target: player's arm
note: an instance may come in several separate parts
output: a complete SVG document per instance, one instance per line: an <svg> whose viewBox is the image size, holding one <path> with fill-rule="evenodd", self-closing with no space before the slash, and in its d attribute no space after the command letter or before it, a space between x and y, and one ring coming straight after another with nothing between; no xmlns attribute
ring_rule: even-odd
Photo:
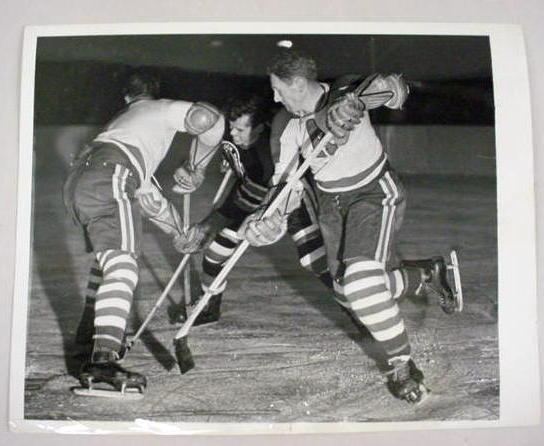
<svg viewBox="0 0 544 446"><path fill-rule="evenodd" d="M181 219L175 207L162 194L155 185L148 183L140 187L136 193L137 198L143 215L147 218L164 232L169 235L175 238L181 234Z"/></svg>
<svg viewBox="0 0 544 446"><path fill-rule="evenodd" d="M364 81L369 83L368 87L364 89L359 97L364 104L367 110L374 109L383 106L392 109L401 109L408 98L410 90L408 85L401 74L390 74L386 76L379 74L375 74Z"/></svg>
<svg viewBox="0 0 544 446"><path fill-rule="evenodd" d="M183 128L187 133L196 137L192 142L190 152L189 161L177 169L174 175L174 178L177 184L176 192L183 193L190 193L196 190L203 182L206 168L216 152L225 130L225 121L224 117L217 108L210 104L202 102L196 102L190 106L185 115L183 124Z"/></svg>
<svg viewBox="0 0 544 446"><path fill-rule="evenodd" d="M368 110L374 109L383 106L393 109L401 109L409 94L408 86L401 75L393 74L386 76L375 74L368 77L361 82L353 83L345 88L347 92L338 96L316 113L315 120L319 128L325 132L330 131L334 136L334 145L339 146L346 144L353 129L360 124ZM340 91L341 87L335 90Z"/></svg>
<svg viewBox="0 0 544 446"><path fill-rule="evenodd" d="M219 231L228 225L232 221L217 210L214 210L198 223L193 225L184 233L174 239L174 246L177 251L184 254L197 252L202 250L216 235Z"/></svg>
<svg viewBox="0 0 544 446"><path fill-rule="evenodd" d="M272 244L280 240L287 231L287 219L290 212L299 207L303 188L301 183L299 188L295 187L278 209L271 217L262 218L267 203L270 203L295 171L299 163L299 155L298 146L294 138L294 133L290 132L287 127L291 117L286 111L281 111L275 117L272 124L270 142L271 153L274 164L274 172L270 181L270 189L265 199L263 208L251 214L245 219L238 231L239 236L246 239L253 246L264 246Z"/></svg>

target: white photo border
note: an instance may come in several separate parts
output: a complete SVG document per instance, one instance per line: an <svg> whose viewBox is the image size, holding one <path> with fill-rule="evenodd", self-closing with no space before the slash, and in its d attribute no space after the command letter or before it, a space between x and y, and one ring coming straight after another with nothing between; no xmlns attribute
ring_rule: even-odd
<svg viewBox="0 0 544 446"><path fill-rule="evenodd" d="M109 434L155 433L172 435L355 432L433 429L479 428L534 425L540 422L540 380L537 343L536 242L533 149L529 86L523 34L520 27L512 25L432 23L331 22L187 22L179 23L75 25L26 27L24 37L21 82L16 261L12 324L12 337L10 371L9 419L11 431L37 432ZM32 159L34 100L34 80L37 38L48 36L71 36L232 33L237 34L334 34L340 31L345 34L488 36L490 40L495 108L496 153L497 157L499 306L500 386L500 418L496 421L462 421L375 423L296 423L275 424L235 423L221 424L199 423L158 423L147 420L137 420L133 422L24 420L24 381L30 266L33 172Z"/></svg>

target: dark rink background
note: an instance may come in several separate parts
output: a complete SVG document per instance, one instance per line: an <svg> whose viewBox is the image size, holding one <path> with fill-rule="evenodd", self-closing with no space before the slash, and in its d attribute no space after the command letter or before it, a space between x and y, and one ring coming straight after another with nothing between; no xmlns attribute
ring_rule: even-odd
<svg viewBox="0 0 544 446"><path fill-rule="evenodd" d="M31 419L157 420L191 422L305 422L436 420L495 420L499 414L499 382L497 328L497 252L495 142L490 46L487 37L431 36L210 35L188 36L150 36L39 37L37 55L35 100L33 230L31 288L28 321L25 417ZM452 246L459 250L466 302L464 313L447 317L432 300L405 300L401 305L417 361L434 393L426 405L412 410L388 393L372 361L364 354L369 344L337 307L326 289L299 268L294 248L288 237L273 247L247 252L231 275L221 322L191 331L190 342L198 367L183 377L172 367L171 340L177 328L169 324L164 304L141 343L131 354L126 365L149 376L149 387L144 402L132 403L84 399L73 396L68 389L76 384L77 362L73 356L73 336L81 312L89 258L84 252L79 230L71 224L62 207L60 188L71 156L123 105L120 93L124 76L134 66L144 66L162 75L162 97L209 101L222 107L229 98L255 92L270 96L265 68L278 40L287 39L316 58L323 81L345 73L401 72L412 85L412 93L403 111L382 110L372 115L392 163L408 186L408 209L399 244L399 257L412 258L447 253ZM180 259L165 237L147 224L141 262L141 278L134 305L132 326L135 330L147 314ZM192 200L194 222L206 214L220 178L216 162L210 166L207 182ZM171 174L189 140L180 136L157 175L171 199L180 206L180 198L169 194ZM172 291L171 301L181 299L181 286Z"/></svg>

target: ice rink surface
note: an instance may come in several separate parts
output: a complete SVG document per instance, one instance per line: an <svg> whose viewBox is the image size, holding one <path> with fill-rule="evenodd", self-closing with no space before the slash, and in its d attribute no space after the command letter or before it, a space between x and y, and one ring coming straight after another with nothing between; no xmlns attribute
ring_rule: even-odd
<svg viewBox="0 0 544 446"><path fill-rule="evenodd" d="M361 334L332 298L328 290L298 265L295 247L288 236L272 247L249 250L231 273L219 323L193 328L188 339L197 366L184 376L179 373L173 354L172 339L180 325L170 324L166 307L183 299L181 282L177 284L123 365L148 377L148 387L143 400L135 402L73 396L69 388L78 385L76 375L81 364L73 339L83 307L87 271L91 258L85 253L80 230L69 221L62 206L60 191L63 172L41 166L35 174L33 245L26 364L25 419L132 421L136 419L175 422L257 422L261 423L471 420L497 420L499 416L499 355L497 317L496 185L494 178L403 176L408 192L408 207L398 246L400 258L421 258L439 254L447 256L451 247L458 249L466 306L461 314L445 315L434 299L412 298L403 300L400 305L412 344L414 360L423 371L432 393L422 405L413 408L391 396L369 354L373 354L369 336ZM133 334L149 312L181 258L162 234L146 223L140 281L135 298L129 332ZM191 201L193 222L205 215L220 179L215 162L206 183Z"/></svg>

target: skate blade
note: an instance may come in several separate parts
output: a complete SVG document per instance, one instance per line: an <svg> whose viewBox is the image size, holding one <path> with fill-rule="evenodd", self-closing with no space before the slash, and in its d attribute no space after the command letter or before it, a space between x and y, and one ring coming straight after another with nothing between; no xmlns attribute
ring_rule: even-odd
<svg viewBox="0 0 544 446"><path fill-rule="evenodd" d="M453 278L454 286L455 308L454 312L461 312L463 308L463 296L461 278L459 265L458 258L456 250L452 250L450 253L450 259L451 263L448 266L448 270L451 271Z"/></svg>
<svg viewBox="0 0 544 446"><path fill-rule="evenodd" d="M404 401L414 407L419 407L425 404L429 399L431 392L424 384L420 383L419 386L419 399L415 400L416 399L405 399Z"/></svg>
<svg viewBox="0 0 544 446"><path fill-rule="evenodd" d="M421 397L418 401L414 403L416 407L419 407L423 405L427 402L429 401L431 393L430 389L425 386L424 384L420 384Z"/></svg>
<svg viewBox="0 0 544 446"><path fill-rule="evenodd" d="M91 388L75 387L71 389L74 394L79 396L92 397L106 398L131 401L140 400L144 398L144 394L137 389L133 388L126 389L125 392L115 391L117 390L110 390Z"/></svg>

